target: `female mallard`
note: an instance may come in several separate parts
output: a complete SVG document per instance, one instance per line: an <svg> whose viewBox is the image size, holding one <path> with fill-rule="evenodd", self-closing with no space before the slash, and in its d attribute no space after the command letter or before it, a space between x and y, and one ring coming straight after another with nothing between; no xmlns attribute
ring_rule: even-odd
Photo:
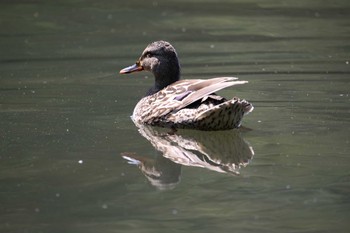
<svg viewBox="0 0 350 233"><path fill-rule="evenodd" d="M180 80L180 67L176 51L170 43L163 41L157 41L148 45L137 62L133 65L125 68L119 72L122 74L145 70L152 72L155 78L155 84L137 104L134 109L132 120L138 124L144 124L164 127L179 128L186 128L204 130L226 130L240 127L243 116L253 110L253 106L248 102L235 97L230 101L213 93L230 86L247 83L247 81L233 81L238 78L228 77L222 77L205 80L198 79L186 80Z"/></svg>

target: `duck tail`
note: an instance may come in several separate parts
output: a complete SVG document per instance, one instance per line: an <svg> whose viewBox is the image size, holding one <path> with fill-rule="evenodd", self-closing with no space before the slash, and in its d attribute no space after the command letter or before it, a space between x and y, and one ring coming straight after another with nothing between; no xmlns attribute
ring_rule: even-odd
<svg viewBox="0 0 350 233"><path fill-rule="evenodd" d="M235 98L232 99L224 102L209 109L202 113L197 117L195 121L198 128L202 128L205 130L218 130L231 129L240 127L242 119L244 115L250 113L254 108L248 101Z"/></svg>
<svg viewBox="0 0 350 233"><path fill-rule="evenodd" d="M241 99L242 108L243 106L244 115L246 115L253 111L254 110L254 106L250 103L244 99L242 101Z"/></svg>

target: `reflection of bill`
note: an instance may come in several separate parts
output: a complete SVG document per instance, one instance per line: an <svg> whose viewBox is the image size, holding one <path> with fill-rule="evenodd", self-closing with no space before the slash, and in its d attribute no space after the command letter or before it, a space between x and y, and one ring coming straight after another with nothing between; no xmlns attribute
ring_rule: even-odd
<svg viewBox="0 0 350 233"><path fill-rule="evenodd" d="M123 158L127 159L132 164L137 164L142 171L152 184L160 189L166 189L173 188L179 182L180 178L181 168L179 164L187 166L201 167L218 172L238 175L241 167L245 167L250 161L254 154L252 147L241 137L239 130L219 131L212 131L206 132L190 130L183 130L169 133L169 129L165 129L142 125L137 125L141 135L151 142L154 148L162 154L155 159L150 159L130 153L122 153Z"/></svg>
<svg viewBox="0 0 350 233"><path fill-rule="evenodd" d="M177 164L166 158L158 154L155 159L151 159L146 157L136 155L136 154L124 152L122 155L124 159L128 160L128 163L137 165L145 176L150 182L154 186L161 190L167 190L172 189L178 184L180 180L181 170L181 165Z"/></svg>

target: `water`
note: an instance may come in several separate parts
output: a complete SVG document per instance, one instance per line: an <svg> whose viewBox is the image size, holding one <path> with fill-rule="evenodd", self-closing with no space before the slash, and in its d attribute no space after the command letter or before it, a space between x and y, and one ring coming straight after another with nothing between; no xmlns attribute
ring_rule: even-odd
<svg viewBox="0 0 350 233"><path fill-rule="evenodd" d="M0 178L0 232L349 232L349 196L349 116L350 30L348 1L213 1L158 1L149 2L136 0L123 3L111 1L33 1L0 2L0 63ZM244 119L244 125L252 130L227 133L190 132L186 131L173 135L158 129L154 131L136 127L129 118L136 103L154 81L148 72L124 76L117 74L120 69L134 62L148 43L158 39L168 40L175 46L179 54L184 78L209 78L217 76L236 76L250 83L221 91L221 95L229 97L236 95L253 103L256 109ZM183 150L187 144L192 146L188 151L194 154L192 167L179 164L181 158L152 147L171 144L173 150Z"/></svg>

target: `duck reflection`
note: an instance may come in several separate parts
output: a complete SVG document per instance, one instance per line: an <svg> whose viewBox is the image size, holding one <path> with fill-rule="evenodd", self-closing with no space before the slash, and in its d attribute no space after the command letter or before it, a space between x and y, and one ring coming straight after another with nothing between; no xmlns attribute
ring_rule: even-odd
<svg viewBox="0 0 350 233"><path fill-rule="evenodd" d="M128 163L137 165L153 186L161 190L172 189L179 183L181 174L181 165L206 168L206 169L222 173L226 173L238 175L241 167L245 167L251 160L254 154L253 148L242 138L239 130L215 131L206 131L206 132L191 130L170 131L170 129L166 129L143 125L137 125L140 133L144 137L149 141L158 152L156 157L152 159L148 157L126 152L122 153L123 158L129 161Z"/></svg>

